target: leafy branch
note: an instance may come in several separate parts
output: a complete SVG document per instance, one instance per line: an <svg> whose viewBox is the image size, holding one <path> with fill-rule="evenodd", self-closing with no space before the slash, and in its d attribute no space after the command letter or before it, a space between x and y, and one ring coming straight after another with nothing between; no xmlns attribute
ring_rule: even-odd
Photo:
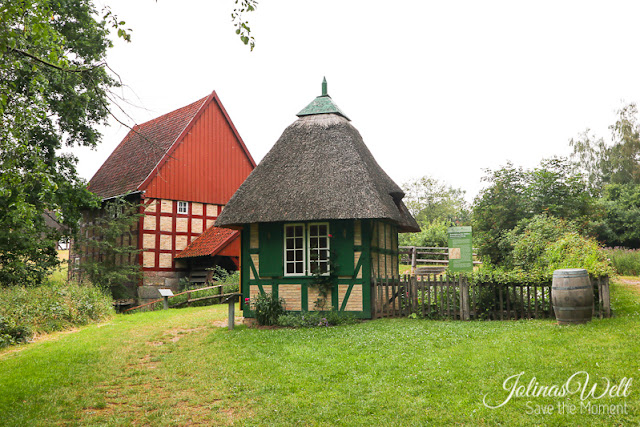
<svg viewBox="0 0 640 427"><path fill-rule="evenodd" d="M255 40L251 33L248 21L244 19L244 13L253 12L256 8L258 3L257 0L235 0L235 7L231 15L233 24L236 29L236 34L239 35L240 39L245 45L249 45L252 52L255 45Z"/></svg>

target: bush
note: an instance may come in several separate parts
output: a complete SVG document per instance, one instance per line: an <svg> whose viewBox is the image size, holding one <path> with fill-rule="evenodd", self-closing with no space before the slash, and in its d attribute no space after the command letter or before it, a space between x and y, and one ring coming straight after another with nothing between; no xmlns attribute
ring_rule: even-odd
<svg viewBox="0 0 640 427"><path fill-rule="evenodd" d="M613 266L618 274L636 276L640 275L640 250L635 250L619 247L614 248L606 248L605 252L611 261Z"/></svg>
<svg viewBox="0 0 640 427"><path fill-rule="evenodd" d="M537 270L544 267L543 255L549 244L557 240L566 233L576 231L574 225L558 218L544 214L541 214L529 219L521 221L517 227L505 234L500 245L501 249L505 252L505 266L520 268L529 271Z"/></svg>
<svg viewBox="0 0 640 427"><path fill-rule="evenodd" d="M446 247L448 242L448 228L451 223L449 221L436 219L431 222L420 224L422 230L418 233L401 233L399 236L399 246L405 246L430 247Z"/></svg>
<svg viewBox="0 0 640 427"><path fill-rule="evenodd" d="M275 294L269 293L261 293L251 301L251 304L255 313L258 324L263 326L276 325L280 316L286 312L283 307L284 299L276 297Z"/></svg>
<svg viewBox="0 0 640 427"><path fill-rule="evenodd" d="M611 264L595 239L578 234L577 228L574 224L546 214L542 214L520 222L516 228L504 234L500 244L503 254L503 262L497 271L512 271L516 274L521 271L534 276L551 277L554 270L568 268L585 268L592 276L599 277L614 274Z"/></svg>
<svg viewBox="0 0 640 427"><path fill-rule="evenodd" d="M32 337L33 333L30 328L24 325L18 325L12 320L0 316L0 348L6 347L10 345L26 342Z"/></svg>
<svg viewBox="0 0 640 427"><path fill-rule="evenodd" d="M548 271L552 274L554 270L558 269L573 268L583 268L587 270L589 274L598 277L609 276L616 273L612 266L605 253L595 239L583 237L577 233L573 232L564 234L560 239L548 246L543 257Z"/></svg>
<svg viewBox="0 0 640 427"><path fill-rule="evenodd" d="M324 327L357 323L359 320L351 313L342 313L331 310L333 311L321 312L320 311L301 313L290 313L279 315L277 323L279 326L290 327Z"/></svg>
<svg viewBox="0 0 640 427"><path fill-rule="evenodd" d="M38 333L57 331L102 320L113 314L112 298L97 288L91 285L80 285L73 283L52 282L48 281L37 287L26 287L18 286L0 290L0 316L7 328L24 328L23 330Z"/></svg>

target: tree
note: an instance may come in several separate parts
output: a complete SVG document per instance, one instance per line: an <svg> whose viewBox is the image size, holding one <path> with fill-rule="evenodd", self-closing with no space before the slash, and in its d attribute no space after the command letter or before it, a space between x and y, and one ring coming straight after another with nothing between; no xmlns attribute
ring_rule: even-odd
<svg viewBox="0 0 640 427"><path fill-rule="evenodd" d="M82 210L96 207L99 200L86 190L86 183L78 177L75 167L77 160L73 155L59 153L63 147L83 146L94 147L101 140L96 125L105 124L110 113L109 104L114 102L110 89L120 84L109 74L105 59L107 51L112 45L107 35L112 31L125 40L130 41L130 30L106 7L99 14L91 0L59 1L35 0L0 1L0 286L39 283L49 269L58 264L54 243L76 232ZM244 15L256 9L257 0L236 0L232 20L240 39L253 49L255 43ZM55 212L64 227L60 231L46 227L43 215L44 211Z"/></svg>
<svg viewBox="0 0 640 427"><path fill-rule="evenodd" d="M110 89L118 84L108 73L105 66L106 51L112 45L108 38L109 27L117 28L120 36L127 38L128 34L122 28L123 23L107 12L102 20L96 19L97 13L90 0L66 1L20 0L0 4L0 231L0 284L6 285L39 283L48 269L57 264L54 242L76 230L82 209L96 206L97 200L86 189L85 182L77 176L74 156L59 153L63 146L96 146L100 137L95 126L106 122ZM46 227L42 214L46 211L54 211L64 226L60 232Z"/></svg>
<svg viewBox="0 0 640 427"><path fill-rule="evenodd" d="M465 191L453 187L430 176L423 177L406 183L402 186L405 193L404 203L421 227L421 233L404 233L399 236L399 244L406 246L447 246L447 230L448 226L467 224L470 218L468 205L464 198Z"/></svg>
<svg viewBox="0 0 640 427"><path fill-rule="evenodd" d="M250 46L251 52L255 46L255 39L251 34L251 30L247 21L243 19L246 13L253 12L257 8L258 0L235 0L235 7L231 15L233 24L236 28L236 33L244 44Z"/></svg>
<svg viewBox="0 0 640 427"><path fill-rule="evenodd" d="M610 184L604 187L602 192L602 196L598 201L598 206L603 210L603 216L595 221L594 229L598 240L611 247L620 246L631 248L640 248L640 196L640 185L629 183L625 184Z"/></svg>
<svg viewBox="0 0 640 427"><path fill-rule="evenodd" d="M407 207L418 223L423 224L430 223L437 219L449 221L453 223L465 222L469 220L469 210L468 205L464 198L464 190L454 188L447 184L429 176L424 177L408 182L403 185L405 196L403 200Z"/></svg>
<svg viewBox="0 0 640 427"><path fill-rule="evenodd" d="M586 234L590 231L591 219L596 212L595 201L586 190L586 184L582 176L574 171L569 161L563 158L544 159L539 167L529 170L514 167L510 162L504 167L495 171L487 170L483 180L490 184L487 188L483 189L474 201L473 212L474 235L479 242L480 253L488 263L502 264L508 260L509 246L505 239L506 233L514 228L524 220L542 213L577 223Z"/></svg>
<svg viewBox="0 0 640 427"><path fill-rule="evenodd" d="M481 242L479 246L481 254L486 261L498 264L504 260L504 256L500 248L500 243L504 232L513 229L521 219L528 215L526 206L525 193L527 177L523 168L516 168L509 162L505 167L494 171L485 170L486 176L481 179L490 184L488 188L483 189L474 201L473 212L473 220L474 240Z"/></svg>
<svg viewBox="0 0 640 427"><path fill-rule="evenodd" d="M591 191L599 194L606 184L640 184L640 124L638 120L638 110L636 104L631 103L618 110L618 121L609 127L611 131L611 140L608 145L603 139L590 134L588 129L576 138L569 141L573 151L572 158L574 166L586 176L589 183Z"/></svg>
<svg viewBox="0 0 640 427"><path fill-rule="evenodd" d="M136 257L139 252L133 231L140 216L139 211L139 205L131 203L122 198L116 198L105 203L101 210L90 213L85 213L87 222L83 227L84 235L79 235L75 242L77 252L82 258L78 268L78 272L81 280L88 279L92 284L109 291L116 298L125 298L132 297L131 292L127 292L125 284L136 284L141 275L140 265L136 261Z"/></svg>
<svg viewBox="0 0 640 427"><path fill-rule="evenodd" d="M615 123L608 127L611 131L611 139L608 143L602 138L598 138L586 131L570 141L573 151L572 158L575 168L585 173L591 192L599 196L598 206L604 214L594 220L596 237L608 246L640 247L640 233L638 226L640 219L640 125L637 106L632 102L618 110L618 117Z"/></svg>

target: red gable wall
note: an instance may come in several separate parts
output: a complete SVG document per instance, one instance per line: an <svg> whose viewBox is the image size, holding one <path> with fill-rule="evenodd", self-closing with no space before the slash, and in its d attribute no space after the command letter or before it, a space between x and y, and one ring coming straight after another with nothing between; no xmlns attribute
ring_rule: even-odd
<svg viewBox="0 0 640 427"><path fill-rule="evenodd" d="M192 126L173 152L169 152L170 157L161 166L158 174L150 176L150 182L143 186L146 191L145 197L199 202L222 205L226 204L233 194L255 167L253 160L249 157L230 120L214 95L213 99L201 112Z"/></svg>

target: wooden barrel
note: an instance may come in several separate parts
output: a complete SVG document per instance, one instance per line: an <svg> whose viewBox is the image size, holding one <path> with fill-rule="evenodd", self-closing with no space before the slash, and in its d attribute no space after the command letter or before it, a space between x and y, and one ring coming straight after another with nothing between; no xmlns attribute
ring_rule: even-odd
<svg viewBox="0 0 640 427"><path fill-rule="evenodd" d="M552 303L556 318L560 325L567 325L585 323L591 320L593 311L594 298L593 289L589 279L589 275L585 269L562 269L554 271L552 285Z"/></svg>

